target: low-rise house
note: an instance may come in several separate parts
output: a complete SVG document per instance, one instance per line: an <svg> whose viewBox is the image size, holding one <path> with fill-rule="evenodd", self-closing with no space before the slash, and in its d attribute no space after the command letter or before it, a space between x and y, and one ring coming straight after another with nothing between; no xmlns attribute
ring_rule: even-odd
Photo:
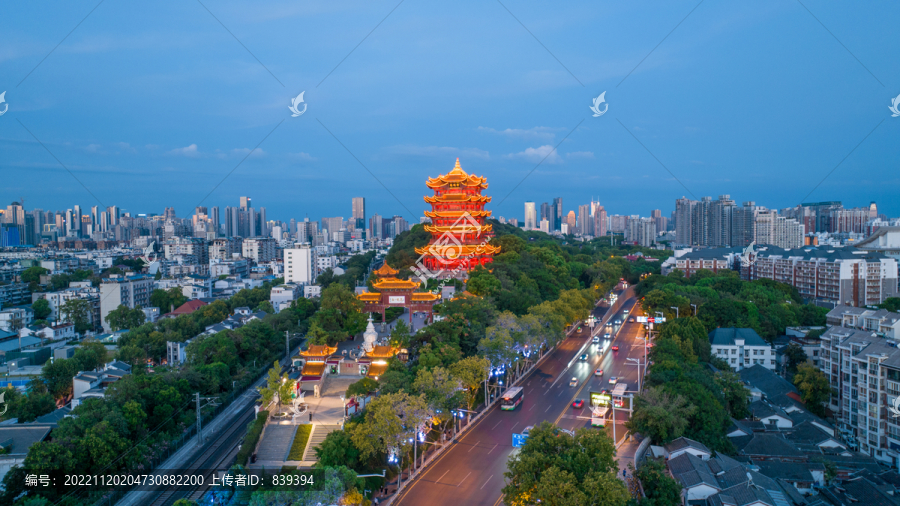
<svg viewBox="0 0 900 506"><path fill-rule="evenodd" d="M288 307L301 296L302 290L300 286L290 283L292 284L284 284L272 288L270 294L270 302L277 313L283 309Z"/></svg>
<svg viewBox="0 0 900 506"><path fill-rule="evenodd" d="M675 458L685 453L689 453L703 460L707 460L712 456L712 451L702 443L685 437L679 437L665 446L669 460Z"/></svg>
<svg viewBox="0 0 900 506"><path fill-rule="evenodd" d="M30 308L24 307L10 307L0 310L0 329L11 332L15 332L18 330L32 324L34 313Z"/></svg>
<svg viewBox="0 0 900 506"><path fill-rule="evenodd" d="M760 365L768 369L774 370L776 366L776 360L775 353L771 345L764 341L753 329L745 328L718 328L709 333L709 337L713 355L727 362L733 370L740 371L753 365Z"/></svg>
<svg viewBox="0 0 900 506"><path fill-rule="evenodd" d="M0 446L3 450L0 454L0 481L13 466L21 466L24 462L30 447L37 442L48 440L53 426L46 424L12 424L8 425L0 425Z"/></svg>
<svg viewBox="0 0 900 506"><path fill-rule="evenodd" d="M874 309L842 305L838 305L826 315L826 323L830 325L869 331L873 332L883 337L894 339L900 339L900 313L891 312L883 309Z"/></svg>
<svg viewBox="0 0 900 506"><path fill-rule="evenodd" d="M108 386L131 373L131 366L121 361L114 361L105 365L103 369L98 371L93 371L79 372L73 379L73 394L72 407L73 409L81 403L85 398L94 397L103 397Z"/></svg>
<svg viewBox="0 0 900 506"><path fill-rule="evenodd" d="M192 313L204 306L209 305L205 302L198 299L194 299L186 302L171 312L165 314L160 318L176 318L181 315L187 315Z"/></svg>

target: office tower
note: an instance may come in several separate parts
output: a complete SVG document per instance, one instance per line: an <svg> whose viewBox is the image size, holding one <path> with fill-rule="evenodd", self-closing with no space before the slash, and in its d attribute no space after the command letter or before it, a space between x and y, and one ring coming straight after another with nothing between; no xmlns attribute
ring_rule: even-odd
<svg viewBox="0 0 900 506"><path fill-rule="evenodd" d="M878 214L876 202L872 201L870 204L869 209L869 218L872 219L876 219L878 218Z"/></svg>
<svg viewBox="0 0 900 506"><path fill-rule="evenodd" d="M607 235L607 214L604 206L598 204L594 210L593 223L594 221L594 237L601 237Z"/></svg>
<svg viewBox="0 0 900 506"><path fill-rule="evenodd" d="M240 198L240 210L242 211L246 211L250 208L251 204L251 198L249 197L243 196L241 197Z"/></svg>
<svg viewBox="0 0 900 506"><path fill-rule="evenodd" d="M693 209L697 202L683 197L680 199L676 200L675 220L676 222L676 245L689 246L693 244L692 239L693 237L692 222Z"/></svg>
<svg viewBox="0 0 900 506"><path fill-rule="evenodd" d="M163 217L163 221L165 221L172 220L176 218L176 214L174 208L172 207L165 207L164 210Z"/></svg>
<svg viewBox="0 0 900 506"><path fill-rule="evenodd" d="M363 229L366 225L365 198L361 197L354 197L352 200L352 215L354 228Z"/></svg>
<svg viewBox="0 0 900 506"><path fill-rule="evenodd" d="M112 227L119 224L120 213L120 209L116 206L110 206L107 208L108 214L109 212L110 226Z"/></svg>
<svg viewBox="0 0 900 506"><path fill-rule="evenodd" d="M271 236L278 241L281 241L283 238L283 234L284 234L282 226L278 225L276 225L271 227Z"/></svg>
<svg viewBox="0 0 900 506"><path fill-rule="evenodd" d="M334 232L338 232L342 227L343 221L343 217L333 217L329 218L321 218L321 230L327 230L327 237L331 237Z"/></svg>
<svg viewBox="0 0 900 506"><path fill-rule="evenodd" d="M290 236L290 237L294 238L296 237L297 229L297 223L296 219L292 218L291 219L289 223L288 231L287 231Z"/></svg>
<svg viewBox="0 0 900 506"><path fill-rule="evenodd" d="M536 227L536 211L534 202L525 202L524 207L524 230L534 230Z"/></svg>
<svg viewBox="0 0 900 506"><path fill-rule="evenodd" d="M573 234L577 231L576 227L577 223L575 211L569 211L566 218L566 222L568 225L568 233Z"/></svg>
<svg viewBox="0 0 900 506"><path fill-rule="evenodd" d="M577 231L582 235L591 235L590 224L593 222L590 218L590 205L578 205L578 213L577 217L578 225Z"/></svg>
<svg viewBox="0 0 900 506"><path fill-rule="evenodd" d="M257 237L260 235L259 224L259 217L257 212L254 208L250 207L246 212L247 216L248 228L248 235L245 237Z"/></svg>
<svg viewBox="0 0 900 506"><path fill-rule="evenodd" d="M711 197L703 197L693 207L691 219L692 222L691 227L692 231L691 244L693 245L706 247L711 245L711 219L713 202Z"/></svg>
<svg viewBox="0 0 900 506"><path fill-rule="evenodd" d="M84 237L90 237L93 231L90 215L82 215L79 226L79 236Z"/></svg>
<svg viewBox="0 0 900 506"><path fill-rule="evenodd" d="M656 233L656 226L654 218L642 218L636 215L628 218L625 233L624 240L628 242L633 242L644 247L650 247L655 243Z"/></svg>
<svg viewBox="0 0 900 506"><path fill-rule="evenodd" d="M318 233L319 233L318 226L318 222L312 222L306 217L303 222L297 222L297 242L302 243L308 243L313 244Z"/></svg>
<svg viewBox="0 0 900 506"><path fill-rule="evenodd" d="M651 211L651 218L657 218L661 217L661 210L657 209Z"/></svg>
<svg viewBox="0 0 900 506"><path fill-rule="evenodd" d="M384 238L383 223L382 218L378 213L373 214L369 221L369 237L372 239L382 240Z"/></svg>
<svg viewBox="0 0 900 506"><path fill-rule="evenodd" d="M541 204L540 209L540 221L546 220L550 223L552 223L552 216L549 204L545 202Z"/></svg>
<svg viewBox="0 0 900 506"><path fill-rule="evenodd" d="M258 213L257 219L258 223L259 236L269 236L268 222L266 218L266 207L260 207Z"/></svg>
<svg viewBox="0 0 900 506"><path fill-rule="evenodd" d="M551 209L553 216L552 224L553 230L560 230L563 219L563 205L561 196L553 199Z"/></svg>
<svg viewBox="0 0 900 506"><path fill-rule="evenodd" d="M227 206L224 209L224 236L229 238L232 237L239 236L239 208Z"/></svg>
<svg viewBox="0 0 900 506"><path fill-rule="evenodd" d="M80 205L73 205L73 212L74 228L76 236L82 237L82 214L81 210Z"/></svg>

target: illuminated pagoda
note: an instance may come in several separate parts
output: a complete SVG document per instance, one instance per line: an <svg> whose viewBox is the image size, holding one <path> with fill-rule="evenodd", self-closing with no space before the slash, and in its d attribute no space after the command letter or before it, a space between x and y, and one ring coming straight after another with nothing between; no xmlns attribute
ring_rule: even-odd
<svg viewBox="0 0 900 506"><path fill-rule="evenodd" d="M455 166L448 174L426 180L427 186L434 191L434 196L424 196L424 201L432 206L432 211L425 211L425 216L431 219L431 224L425 225L425 230L432 234L431 242L423 248L416 248L415 252L423 256L421 266L428 270L437 277L445 277L454 276L453 271L466 271L478 266L483 266L491 262L495 254L499 253L501 247L489 245L488 241L493 237L492 226L484 222L492 213L484 208L492 198L481 194L488 186L486 178L468 174L463 171L457 158Z"/></svg>
<svg viewBox="0 0 900 506"><path fill-rule="evenodd" d="M408 310L410 324L413 312L422 312L427 313L429 323L433 318L433 306L440 299L440 295L429 292L420 292L416 290L421 286L418 282L400 279L395 276L400 272L385 263L372 274L378 278L372 285L377 292L366 292L358 294L357 298L364 303L364 313L380 313L382 317L382 322L386 321L386 308L391 307L403 307Z"/></svg>

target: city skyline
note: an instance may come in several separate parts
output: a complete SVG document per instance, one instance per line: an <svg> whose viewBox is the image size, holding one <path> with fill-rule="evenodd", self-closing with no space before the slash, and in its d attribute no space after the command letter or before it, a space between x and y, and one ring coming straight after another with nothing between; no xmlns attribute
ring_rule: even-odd
<svg viewBox="0 0 900 506"><path fill-rule="evenodd" d="M890 166L898 124L887 109L900 90L900 66L886 55L900 49L900 42L887 36L900 6L858 11L852 22L841 17L838 6L767 4L763 7L669 4L648 14L637 6L618 6L612 13L572 7L551 12L534 5L515 6L511 12L478 6L452 13L437 7L398 8L354 51L350 50L389 12L382 6L335 7L328 12L266 7L248 16L243 7L230 2L211 12L234 33L234 39L203 10L183 7L173 28L170 8L151 7L127 14L101 6L50 55L46 53L87 14L85 4L66 5L36 27L29 20L37 7L25 4L9 8L10 26L32 26L28 35L16 28L0 36L9 51L0 85L9 109L0 119L7 190L35 207L50 208L59 201L106 206L128 202L130 212L148 212L168 206L185 209L233 201L245 193L266 198L271 216L300 216L319 208L324 216L347 212L340 191L367 197L369 208L415 218L424 208L417 186L430 174L445 172L457 155L468 170L491 178L495 215L519 216L522 201L543 201L535 195L546 191L572 202L585 202L604 191L603 206L628 215L644 211L644 203L747 191L761 205L776 209L806 201L880 202L888 215L900 214L892 189L898 181ZM334 39L319 22L344 13L342 40L321 54L295 49ZM310 109L301 117L291 117L288 105L301 90ZM593 118L589 105L604 90L610 112ZM783 40L767 34L790 34L801 42L783 52ZM186 36L171 37L164 29L190 29L203 43ZM427 33L414 28L419 17L433 21ZM599 37L594 27L607 25L611 15L618 21ZM707 49L706 39L719 36L719 48ZM496 49L479 53L473 41ZM684 20L657 49L652 46ZM384 67L403 79L383 78ZM297 34L296 25L307 26L309 33Z"/></svg>

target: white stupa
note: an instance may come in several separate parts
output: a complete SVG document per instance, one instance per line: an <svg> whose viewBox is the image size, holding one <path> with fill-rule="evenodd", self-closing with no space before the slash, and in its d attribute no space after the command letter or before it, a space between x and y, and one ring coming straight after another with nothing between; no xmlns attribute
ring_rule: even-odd
<svg viewBox="0 0 900 506"><path fill-rule="evenodd" d="M370 314L368 320L368 324L366 329L363 335L364 341L363 348L365 352L372 352L378 337L378 334L373 324L373 320Z"/></svg>

